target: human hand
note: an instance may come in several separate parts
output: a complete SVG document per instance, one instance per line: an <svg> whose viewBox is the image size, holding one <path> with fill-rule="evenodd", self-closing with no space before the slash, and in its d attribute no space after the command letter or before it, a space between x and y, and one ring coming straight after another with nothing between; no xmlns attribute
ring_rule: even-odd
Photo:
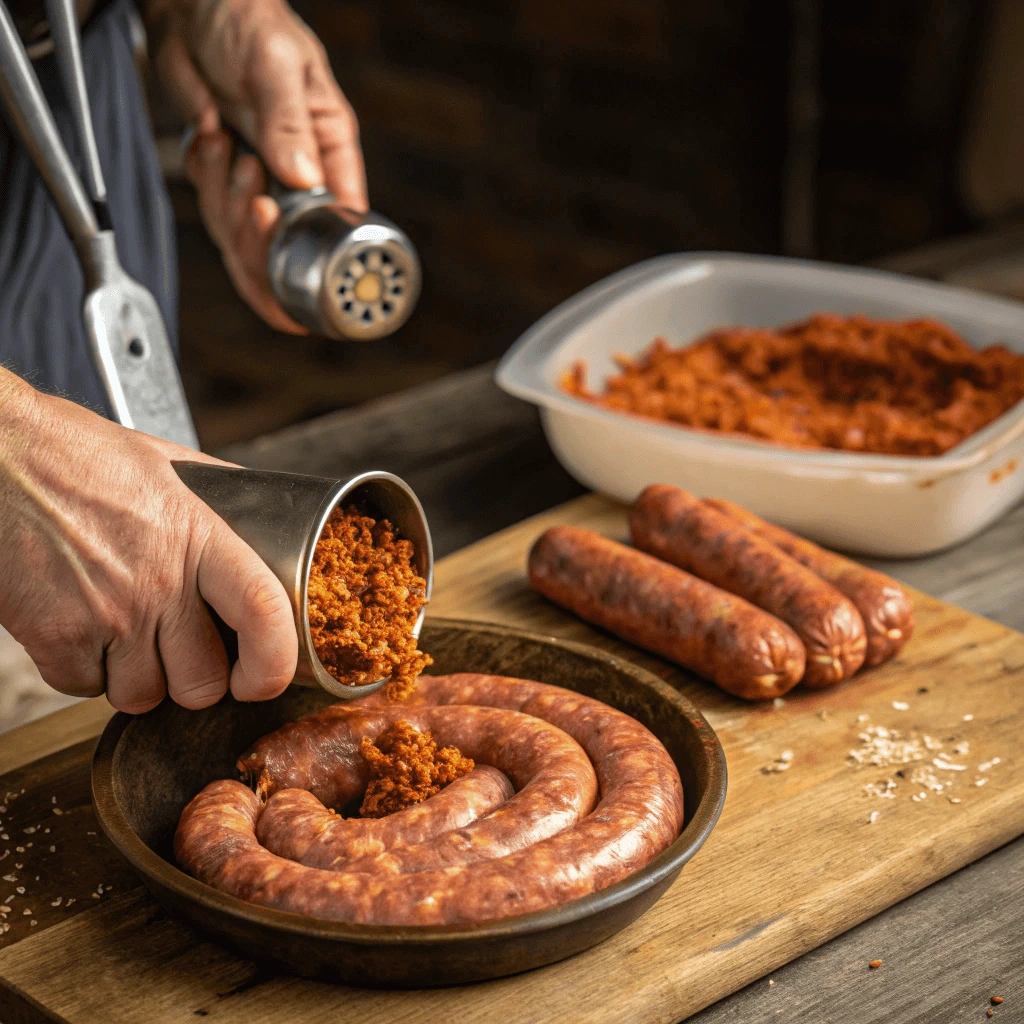
<svg viewBox="0 0 1024 1024"><path fill-rule="evenodd" d="M235 287L252 308L273 327L296 334L307 332L284 313L272 294L267 275L269 245L280 214L277 203L266 194L266 181L260 161L254 156L233 154L230 139L222 129L224 122L239 130L260 154L270 172L288 188L303 190L325 184L344 206L360 212L368 208L365 174L356 117L334 78L321 43L283 0L151 0L147 12L157 28L156 66L164 84L186 118L196 126L196 135L186 157L186 170L197 189L203 221L220 250Z"/></svg>
<svg viewBox="0 0 1024 1024"><path fill-rule="evenodd" d="M178 479L170 460L219 462L185 448L116 425L66 400L39 394L14 375L0 369L0 523L6 541L0 549L0 621L26 649L48 685L68 695L95 696L105 691L115 709L137 714L155 707L166 693L186 708L201 708L217 702L229 689L238 700L263 700L280 694L294 675L299 645L288 597L272 571L220 518ZM204 599L239 636L239 658L232 669Z"/></svg>

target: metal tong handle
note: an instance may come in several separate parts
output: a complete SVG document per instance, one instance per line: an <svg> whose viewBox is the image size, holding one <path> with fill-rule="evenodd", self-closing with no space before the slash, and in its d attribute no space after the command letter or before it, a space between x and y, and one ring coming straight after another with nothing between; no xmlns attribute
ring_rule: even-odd
<svg viewBox="0 0 1024 1024"><path fill-rule="evenodd" d="M74 0L46 0L46 11L62 81L68 99L76 135L84 156L89 194L95 206L97 217L102 228L110 227L109 214L106 208L107 193L94 131L85 78L77 16Z"/></svg>
<svg viewBox="0 0 1024 1024"><path fill-rule="evenodd" d="M90 244L100 231L94 209L63 144L35 73L6 4L0 0L0 95L18 133L37 167L55 202L88 273L97 270Z"/></svg>

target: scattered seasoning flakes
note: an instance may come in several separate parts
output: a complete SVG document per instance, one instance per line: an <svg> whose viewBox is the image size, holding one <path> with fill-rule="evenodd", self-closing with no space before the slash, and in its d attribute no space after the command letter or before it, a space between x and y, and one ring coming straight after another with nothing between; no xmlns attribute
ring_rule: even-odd
<svg viewBox="0 0 1024 1024"><path fill-rule="evenodd" d="M26 848L22 846L18 846L14 849L19 853L24 853L26 849Z"/></svg>
<svg viewBox="0 0 1024 1024"><path fill-rule="evenodd" d="M979 772L987 772L994 766L1001 763L1001 758L995 757L989 761L979 764L978 769Z"/></svg>
<svg viewBox="0 0 1024 1024"><path fill-rule="evenodd" d="M63 901L63 897L58 897L56 900L51 902L50 905L52 907L59 907Z"/></svg>
<svg viewBox="0 0 1024 1024"><path fill-rule="evenodd" d="M23 916L29 916L33 913L31 909L27 909L23 911Z"/></svg>
<svg viewBox="0 0 1024 1024"><path fill-rule="evenodd" d="M14 894L10 896L5 899L5 904L11 903L15 898Z"/></svg>
<svg viewBox="0 0 1024 1024"><path fill-rule="evenodd" d="M23 829L23 833L29 835L33 834L38 830L39 826L30 826Z"/></svg>
<svg viewBox="0 0 1024 1024"><path fill-rule="evenodd" d="M38 921L34 919L29 922L30 926L37 926L38 922Z"/></svg>
<svg viewBox="0 0 1024 1024"><path fill-rule="evenodd" d="M773 986L776 984L775 983L774 979L768 979L768 984L769 986ZM997 997L992 997L995 998Z"/></svg>
<svg viewBox="0 0 1024 1024"><path fill-rule="evenodd" d="M777 709L781 708L785 706L786 702L783 697L776 697L773 701L773 706Z"/></svg>
<svg viewBox="0 0 1024 1024"><path fill-rule="evenodd" d="M49 851L51 854L56 852L56 848L53 844L49 847Z"/></svg>
<svg viewBox="0 0 1024 1024"><path fill-rule="evenodd" d="M51 804L56 804L57 802L57 797L52 795L51 800Z"/></svg>
<svg viewBox="0 0 1024 1024"><path fill-rule="evenodd" d="M880 811L875 810L870 813L868 819L868 823L871 824L875 823L880 817Z"/></svg>
<svg viewBox="0 0 1024 1024"><path fill-rule="evenodd" d="M997 995L993 995L990 1000L993 1005L998 1005L1004 1003L1004 998Z"/></svg>
<svg viewBox="0 0 1024 1024"><path fill-rule="evenodd" d="M16 893L20 895L23 895L26 891L24 886L19 886L17 887L16 888Z"/></svg>
<svg viewBox="0 0 1024 1024"><path fill-rule="evenodd" d="M893 701L892 704L893 709L900 711L905 711L909 710L909 704L905 702L899 701Z"/></svg>
<svg viewBox="0 0 1024 1024"><path fill-rule="evenodd" d="M0 835L0 839L7 841L9 841L10 837L7 833L3 833L1 834Z"/></svg>
<svg viewBox="0 0 1024 1024"><path fill-rule="evenodd" d="M895 799L896 781L890 778L881 783L868 783L863 788L866 795L872 795L881 798L886 798Z"/></svg>
<svg viewBox="0 0 1024 1024"><path fill-rule="evenodd" d="M817 712L817 716L824 721L829 717L829 713L827 709L822 709Z"/></svg>
<svg viewBox="0 0 1024 1024"><path fill-rule="evenodd" d="M11 908L5 904L0 906L0 913L7 915L6 914L10 913Z"/></svg>
<svg viewBox="0 0 1024 1024"><path fill-rule="evenodd" d="M967 766L955 764L940 757L937 757L932 759L932 764L938 769L946 771L965 771ZM985 770L983 767L978 770Z"/></svg>
<svg viewBox="0 0 1024 1024"><path fill-rule="evenodd" d="M969 754L970 748L968 741L962 741L953 746L953 751L956 755L963 756Z"/></svg>
<svg viewBox="0 0 1024 1024"><path fill-rule="evenodd" d="M75 898L69 898L66 902L65 906L69 906L75 902Z"/></svg>
<svg viewBox="0 0 1024 1024"><path fill-rule="evenodd" d="M762 766L761 771L764 774L769 774L781 772L788 770L792 764L794 756L792 750L784 750L779 757L775 759L767 765Z"/></svg>
<svg viewBox="0 0 1024 1024"><path fill-rule="evenodd" d="M10 854L10 850L8 848L7 851L6 849L1 857L0 855L0 861L4 860Z"/></svg>
<svg viewBox="0 0 1024 1024"><path fill-rule="evenodd" d="M95 892L91 894L92 898L96 899L100 899L101 897L100 893Z"/></svg>
<svg viewBox="0 0 1024 1024"><path fill-rule="evenodd" d="M52 810L53 814L60 816L65 812L58 807L53 807Z"/></svg>
<svg viewBox="0 0 1024 1024"><path fill-rule="evenodd" d="M869 962L868 966L872 969L876 969L882 966L884 961L881 959L876 959Z"/></svg>
<svg viewBox="0 0 1024 1024"><path fill-rule="evenodd" d="M94 831L87 831L86 834L91 836L95 836L98 834Z"/></svg>
<svg viewBox="0 0 1024 1024"><path fill-rule="evenodd" d="M964 722L968 722L973 721L974 717L973 714L966 714L962 717Z"/></svg>
<svg viewBox="0 0 1024 1024"><path fill-rule="evenodd" d="M963 801L958 797L948 797L949 802L952 804L959 804Z"/></svg>
<svg viewBox="0 0 1024 1024"><path fill-rule="evenodd" d="M993 1009L989 1008L986 1012L986 1016L990 1018L993 1017L994 1012Z"/></svg>
<svg viewBox="0 0 1024 1024"><path fill-rule="evenodd" d="M17 876L12 873L3 876L3 880L9 882L14 882L17 880Z"/></svg>
<svg viewBox="0 0 1024 1024"><path fill-rule="evenodd" d="M987 778L979 778L974 781L974 785L977 787L981 787L987 783Z"/></svg>

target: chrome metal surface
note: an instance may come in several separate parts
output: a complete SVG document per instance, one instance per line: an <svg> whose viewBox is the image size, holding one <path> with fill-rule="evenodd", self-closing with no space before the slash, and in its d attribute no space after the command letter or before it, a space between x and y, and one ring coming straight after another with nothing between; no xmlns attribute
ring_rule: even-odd
<svg viewBox="0 0 1024 1024"><path fill-rule="evenodd" d="M159 308L150 293L126 274L119 262L113 231L101 230L93 205L68 157L34 71L7 7L0 1L0 98L51 194L78 252L87 284L83 315L93 357L115 416L121 424L197 450L199 445ZM62 67L73 82L71 104L79 132L89 132L89 108L77 45L77 30L72 23L66 32L56 31L54 37ZM104 194L96 152L95 192L97 199ZM74 48L67 53L69 39ZM62 6L55 0L50 6Z"/></svg>
<svg viewBox="0 0 1024 1024"><path fill-rule="evenodd" d="M407 321L416 304L422 283L419 257L410 239L392 222L374 212L362 216L339 205L332 194L321 188L308 192L284 192L279 189L275 192L282 210L282 218L271 245L268 266L271 287L282 306L295 320L317 333L340 340L369 341L390 335Z"/></svg>
<svg viewBox="0 0 1024 1024"><path fill-rule="evenodd" d="M13 125L34 162L57 206L73 242L81 254L99 229L93 208L64 147L39 83L6 5L0 1L0 97Z"/></svg>
<svg viewBox="0 0 1024 1024"><path fill-rule="evenodd" d="M68 100L77 137L85 159L89 194L94 203L105 204L107 197L105 184L93 127L81 54L77 11L73 0L46 0L46 11L62 81Z"/></svg>
<svg viewBox="0 0 1024 1024"><path fill-rule="evenodd" d="M308 582L314 549L329 515L338 504L351 505L376 519L387 518L403 538L413 542L415 570L426 580L428 602L432 591L433 557L429 527L418 498L404 481L390 473L373 471L344 480L176 461L173 467L183 482L218 514L265 561L284 586L291 603L299 637L299 657L294 683L318 686L343 699L354 699L378 690L388 679L361 686L348 686L338 682L324 669L313 647L308 618ZM418 638L426 612L423 608L413 631Z"/></svg>

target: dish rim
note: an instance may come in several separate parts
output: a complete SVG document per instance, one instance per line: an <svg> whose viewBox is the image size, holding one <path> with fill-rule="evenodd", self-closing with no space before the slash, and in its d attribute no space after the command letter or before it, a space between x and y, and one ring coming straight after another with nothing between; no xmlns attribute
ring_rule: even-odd
<svg viewBox="0 0 1024 1024"><path fill-rule="evenodd" d="M721 815L727 792L727 765L720 739L697 707L681 693L643 667L592 646L496 623L440 617L429 619L431 624L516 636L549 646L563 647L579 655L606 663L643 683L677 707L696 730L707 762L708 785L690 820L673 843L649 863L613 886L549 909L483 923L434 926L365 925L326 921L248 903L194 879L147 846L125 819L113 791L113 765L118 743L134 717L118 711L107 723L94 750L91 773L92 800L96 816L107 837L143 878L152 880L192 903L203 905L245 924L313 938L359 945L426 945L513 938L556 929L626 902L682 869L704 844Z"/></svg>
<svg viewBox="0 0 1024 1024"><path fill-rule="evenodd" d="M676 425L603 408L566 393L546 379L544 369L568 338L609 307L637 289L655 285L662 276L690 273L684 284L711 277L717 271L757 266L782 275L800 273L846 281L856 278L871 280L882 290L911 290L931 299L986 305L995 312L1020 317L1024 339L1024 305L966 289L883 270L779 256L707 251L696 251L657 256L632 265L602 279L561 303L528 328L501 358L493 376L498 386L508 393L542 408L545 413L558 413L591 420L601 425L618 427L660 442L721 453L723 449L740 461L780 463L780 467L937 477L946 476L976 467L1024 434L1024 399L940 456L907 456L822 449L791 448L773 442ZM941 319L941 315L923 307L917 316Z"/></svg>

